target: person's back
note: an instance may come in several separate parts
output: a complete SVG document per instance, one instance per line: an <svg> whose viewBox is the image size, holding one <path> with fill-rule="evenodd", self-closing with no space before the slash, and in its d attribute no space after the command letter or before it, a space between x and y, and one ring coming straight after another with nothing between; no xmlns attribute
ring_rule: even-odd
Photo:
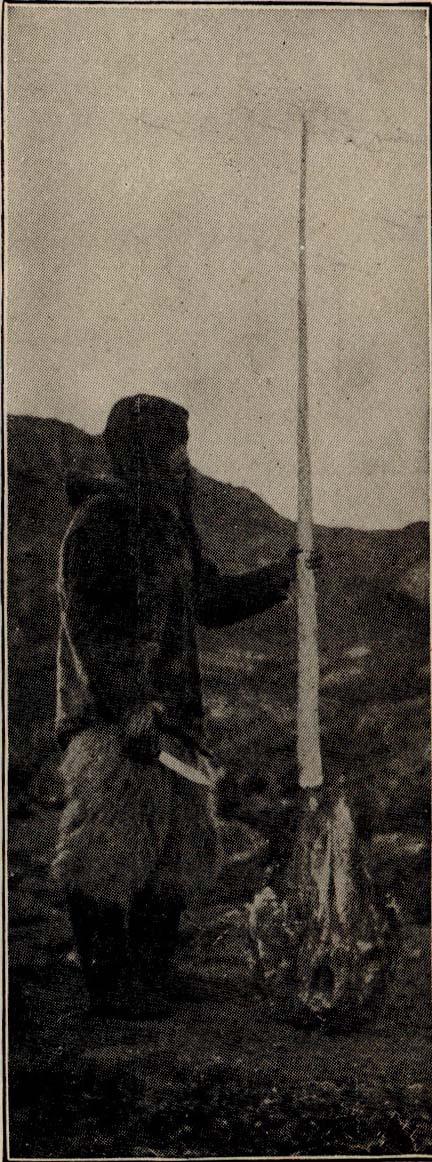
<svg viewBox="0 0 432 1162"><path fill-rule="evenodd" d="M106 721L117 722L148 699L150 685L153 700L163 702L169 721L189 730L195 738L202 725L202 705L195 630L196 585L193 544L180 512L163 497L141 493L138 515L136 490L114 481L90 482L91 495L78 508L64 540L61 555L58 585L62 616L58 678L57 733L62 746L84 724ZM78 490L75 481L71 492L82 501L85 481Z"/></svg>

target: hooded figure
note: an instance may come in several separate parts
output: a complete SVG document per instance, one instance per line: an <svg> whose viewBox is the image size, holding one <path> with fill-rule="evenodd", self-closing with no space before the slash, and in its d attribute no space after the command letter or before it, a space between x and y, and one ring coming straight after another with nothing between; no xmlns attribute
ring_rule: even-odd
<svg viewBox="0 0 432 1162"><path fill-rule="evenodd" d="M67 803L61 823L56 868L67 894L72 925L91 1002L96 1009L142 1015L162 1014L170 963L175 947L182 908L211 892L218 861L217 821L212 790L219 777L203 741L203 711L195 625L221 627L261 612L284 598L295 571L295 549L279 563L244 575L223 576L203 554L191 513L191 473L186 451L188 414L182 407L156 397L139 395L120 400L111 411L105 431L105 444L112 464L113 478L69 482L69 500L76 510L61 547L58 585L60 608L56 720L58 741L65 752L62 765ZM196 781L183 776L184 769L195 772ZM159 757L164 754L172 761L168 768Z"/></svg>

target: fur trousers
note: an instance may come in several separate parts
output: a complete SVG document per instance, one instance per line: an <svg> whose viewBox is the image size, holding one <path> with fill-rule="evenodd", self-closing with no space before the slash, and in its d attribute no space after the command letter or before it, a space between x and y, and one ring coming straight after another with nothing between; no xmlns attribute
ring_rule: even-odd
<svg viewBox="0 0 432 1162"><path fill-rule="evenodd" d="M65 783L66 804L60 824L57 851L52 870L67 892L78 890L97 902L118 905L127 913L135 894L141 892L148 886L162 895L178 896L186 907L203 902L211 893L219 862L216 816L211 791L167 770L157 760L145 765L127 758L121 753L115 728L100 726L85 730L71 740L60 769Z"/></svg>

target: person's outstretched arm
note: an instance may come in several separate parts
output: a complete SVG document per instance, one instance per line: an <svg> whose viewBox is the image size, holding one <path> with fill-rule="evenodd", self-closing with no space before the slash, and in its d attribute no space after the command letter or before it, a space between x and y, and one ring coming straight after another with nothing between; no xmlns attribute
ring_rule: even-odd
<svg viewBox="0 0 432 1162"><path fill-rule="evenodd" d="M232 624L263 612L286 598L289 589L295 579L298 548L294 547L278 562L244 574L221 574L215 565L200 553L198 569L196 611L197 620L201 625L214 628Z"/></svg>

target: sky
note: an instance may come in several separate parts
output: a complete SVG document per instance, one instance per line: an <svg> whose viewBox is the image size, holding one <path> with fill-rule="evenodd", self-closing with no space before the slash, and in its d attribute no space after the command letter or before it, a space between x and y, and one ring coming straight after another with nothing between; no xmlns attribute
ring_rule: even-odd
<svg viewBox="0 0 432 1162"><path fill-rule="evenodd" d="M143 391L178 400L190 409L190 451L193 464L209 475L254 489L282 515L296 516L297 270L301 115L307 117L307 297L309 340L309 389L315 519L320 523L361 527L397 527L427 516L429 352L427 49L427 14L421 9L239 7L8 5L6 165L7 185L7 405L10 412L56 417L95 433L103 429L110 406L122 395Z"/></svg>

